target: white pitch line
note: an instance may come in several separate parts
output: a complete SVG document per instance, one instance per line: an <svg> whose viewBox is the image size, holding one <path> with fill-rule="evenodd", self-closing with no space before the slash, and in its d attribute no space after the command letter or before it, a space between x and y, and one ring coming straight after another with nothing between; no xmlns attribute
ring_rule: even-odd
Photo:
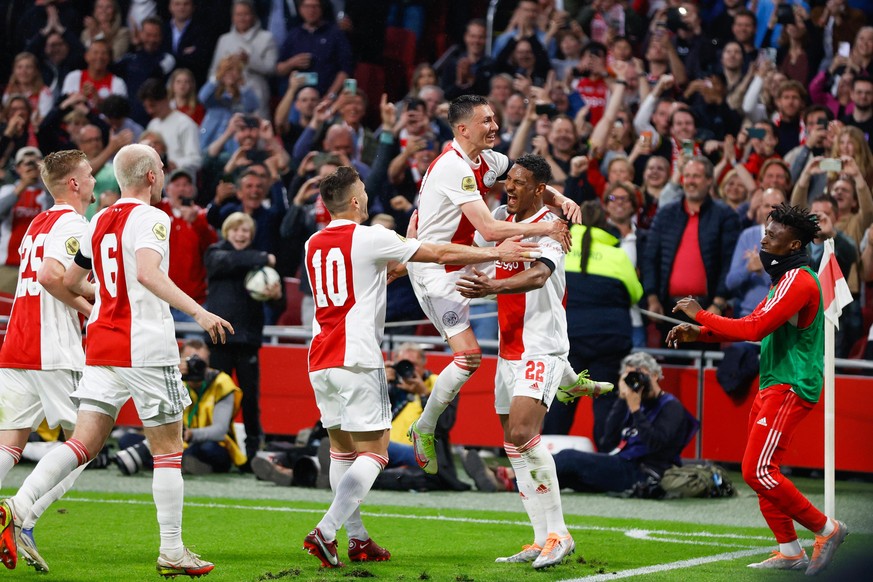
<svg viewBox="0 0 873 582"><path fill-rule="evenodd" d="M772 542L772 538L768 537L729 533L718 533L702 531L680 532L665 530L644 530L637 528L623 528L572 524L568 524L572 530L620 533L638 539L645 539L652 535L658 535L700 538L717 540L758 541ZM363 516L374 518L409 519L461 523L500 525L529 526L529 521L519 521L481 518L455 517L436 515L419 515L388 513L362 512ZM193 502L185 502L185 506L192 508L252 510L291 513L323 514L325 510L317 508L312 509L278 506L266 506ZM66 497L61 501L95 503L142 505L153 505L152 500L95 499ZM651 541L682 543L693 545L704 545L747 548L751 546L742 543L727 544L716 541L710 542L675 539L651 539ZM761 552L766 550L763 546Z"/></svg>
<svg viewBox="0 0 873 582"><path fill-rule="evenodd" d="M593 582L606 581L680 569L694 567L714 562L725 561L766 553L766 547L761 549L736 551L697 558L621 571L594 575L585 577L563 580L559 582Z"/></svg>

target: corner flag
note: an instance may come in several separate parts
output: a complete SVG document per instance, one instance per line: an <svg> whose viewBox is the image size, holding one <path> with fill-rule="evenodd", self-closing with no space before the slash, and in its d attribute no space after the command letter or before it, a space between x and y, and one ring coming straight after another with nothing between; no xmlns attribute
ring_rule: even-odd
<svg viewBox="0 0 873 582"><path fill-rule="evenodd" d="M853 301L852 295L835 257L833 239L825 239L824 244L824 250L818 274L824 302L824 316L839 329L839 318L844 307Z"/></svg>

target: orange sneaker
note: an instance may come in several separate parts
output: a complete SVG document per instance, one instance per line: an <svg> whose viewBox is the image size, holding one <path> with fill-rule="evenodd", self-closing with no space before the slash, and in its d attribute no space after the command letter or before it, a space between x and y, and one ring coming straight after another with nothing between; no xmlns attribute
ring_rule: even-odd
<svg viewBox="0 0 873 582"><path fill-rule="evenodd" d="M834 530L827 536L822 536L816 535L815 540L812 557L805 572L806 575L815 575L826 568L832 560L838 547L842 543L849 533L846 524L838 520L834 520L835 524Z"/></svg>

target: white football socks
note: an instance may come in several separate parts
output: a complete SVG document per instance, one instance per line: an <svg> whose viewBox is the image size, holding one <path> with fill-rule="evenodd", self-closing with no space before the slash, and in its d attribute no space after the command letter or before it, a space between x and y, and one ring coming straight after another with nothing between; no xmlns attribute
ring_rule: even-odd
<svg viewBox="0 0 873 582"><path fill-rule="evenodd" d="M794 541L786 543L779 543L779 552L788 557L792 557L797 556L802 553L802 548L798 540L794 540Z"/></svg>
<svg viewBox="0 0 873 582"><path fill-rule="evenodd" d="M22 519L29 515L31 509L38 499L44 496L62 481L80 465L87 463L88 459L88 454L81 442L71 438L61 446L57 446L44 456L23 483L17 493L11 500L17 518Z"/></svg>
<svg viewBox="0 0 873 582"><path fill-rule="evenodd" d="M154 456L153 484L152 485L153 497L157 512L157 519L160 531L160 553L171 561L180 559L183 555L184 549L182 538L182 518L184 494L184 483L181 471L181 464L182 452Z"/></svg>
<svg viewBox="0 0 873 582"><path fill-rule="evenodd" d="M473 372L460 367L455 362L451 362L439 374L422 413L417 422L417 427L420 432L430 434L434 432L438 419L458 393L462 385L469 379Z"/></svg>
<svg viewBox="0 0 873 582"><path fill-rule="evenodd" d="M23 529L32 529L39 518L51 504L62 497L73 485L78 477L87 466L87 464L78 467L47 493L39 498L32 506L26 517L22 520L21 525Z"/></svg>
<svg viewBox="0 0 873 582"><path fill-rule="evenodd" d="M536 495L539 499L545 516L549 533L554 533L564 537L569 534L564 520L555 463L553 457L540 442L540 434L517 449L527 466L531 476Z"/></svg>
<svg viewBox="0 0 873 582"><path fill-rule="evenodd" d="M354 462L357 456L357 452L346 453L342 453L331 450L330 455L331 460L329 473L331 488L335 493L342 478ZM356 507L351 516L346 520L345 525L349 538L353 538L361 540L367 540L369 535L363 524L360 512L360 507Z"/></svg>
<svg viewBox="0 0 873 582"><path fill-rule="evenodd" d="M526 463L512 443L504 442L504 447L511 464L515 472L515 477L524 509L528 515L534 531L534 543L542 548L545 544L549 533L547 521L539 500L536 494L535 487Z"/></svg>
<svg viewBox="0 0 873 582"><path fill-rule="evenodd" d="M317 526L326 540L331 541L336 539L336 534L340 527L347 522L349 518L359 506L371 488L376 478L387 464L388 458L372 453L360 453L341 479L336 488L333 502L325 515Z"/></svg>
<svg viewBox="0 0 873 582"><path fill-rule="evenodd" d="M0 445L0 485L2 481L9 472L21 459L22 449L20 448L7 445Z"/></svg>

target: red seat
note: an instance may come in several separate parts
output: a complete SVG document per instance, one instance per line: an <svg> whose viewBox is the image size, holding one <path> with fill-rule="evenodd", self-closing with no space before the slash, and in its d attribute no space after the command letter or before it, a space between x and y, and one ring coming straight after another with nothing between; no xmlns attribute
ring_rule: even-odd
<svg viewBox="0 0 873 582"><path fill-rule="evenodd" d="M300 290L300 279L293 277L284 277L283 279L286 298L286 309L280 316L277 322L278 325L289 326L299 326L302 324L301 315L301 306L303 294Z"/></svg>
<svg viewBox="0 0 873 582"><path fill-rule="evenodd" d="M417 42L415 34L411 31L403 28L395 27L387 27L385 37L385 47L383 55L387 61L395 61L401 63L405 71L405 76L403 80L408 88L416 61L416 46Z"/></svg>
<svg viewBox="0 0 873 582"><path fill-rule="evenodd" d="M385 72L382 66L369 63L362 62L357 64L355 69L354 76L358 84L358 90L366 95L368 101L367 116L367 121L373 125L377 125L381 121L379 108L382 94L386 93L385 80Z"/></svg>

